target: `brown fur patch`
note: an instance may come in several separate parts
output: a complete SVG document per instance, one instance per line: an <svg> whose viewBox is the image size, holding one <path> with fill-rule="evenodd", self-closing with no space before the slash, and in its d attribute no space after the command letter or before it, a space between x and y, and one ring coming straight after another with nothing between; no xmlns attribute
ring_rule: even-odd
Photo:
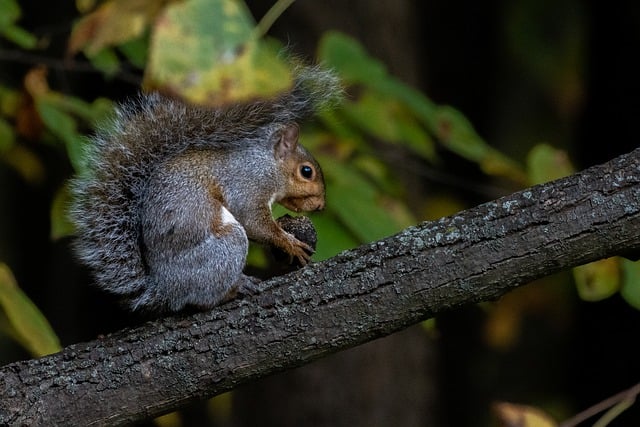
<svg viewBox="0 0 640 427"><path fill-rule="evenodd" d="M233 231L234 225L230 223L225 223L223 218L224 200L220 187L212 181L207 187L212 206L215 210L210 227L211 232L217 237L221 237L229 234Z"/></svg>

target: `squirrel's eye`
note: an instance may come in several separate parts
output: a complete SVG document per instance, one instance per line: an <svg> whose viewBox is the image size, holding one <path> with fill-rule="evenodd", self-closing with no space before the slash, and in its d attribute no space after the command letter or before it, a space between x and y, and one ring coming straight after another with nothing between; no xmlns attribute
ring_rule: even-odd
<svg viewBox="0 0 640 427"><path fill-rule="evenodd" d="M303 165L300 169L300 173L302 176L303 177L307 179L311 179L313 175L313 168L307 165Z"/></svg>

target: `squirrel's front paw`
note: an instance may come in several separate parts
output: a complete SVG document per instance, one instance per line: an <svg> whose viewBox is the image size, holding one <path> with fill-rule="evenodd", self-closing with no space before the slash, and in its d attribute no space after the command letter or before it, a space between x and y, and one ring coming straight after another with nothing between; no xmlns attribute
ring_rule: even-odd
<svg viewBox="0 0 640 427"><path fill-rule="evenodd" d="M312 247L305 243L299 240L292 236L290 243L290 247L285 251L288 252L291 257L291 262L295 258L304 267L311 259L311 257L315 251Z"/></svg>
<svg viewBox="0 0 640 427"><path fill-rule="evenodd" d="M286 237L275 245L281 251L274 251L274 257L282 262L286 262L288 257L288 264L293 264L295 259L300 266L306 265L310 260L312 255L315 251L315 247L317 240L317 234L310 219L305 216L292 217L289 215L285 215L275 220L285 233L281 233Z"/></svg>

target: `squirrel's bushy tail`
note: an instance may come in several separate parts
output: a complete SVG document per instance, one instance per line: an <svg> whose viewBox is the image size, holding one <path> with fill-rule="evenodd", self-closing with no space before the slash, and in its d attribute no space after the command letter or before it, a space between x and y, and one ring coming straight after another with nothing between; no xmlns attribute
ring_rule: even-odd
<svg viewBox="0 0 640 427"><path fill-rule="evenodd" d="M298 67L295 71L295 82L291 90L273 99L215 109L193 107L157 94L141 95L135 100L119 107L111 121L100 129L87 145L85 172L77 176L72 182L73 201L70 210L70 216L77 229L75 248L77 255L93 271L98 287L132 300L150 286L141 238L140 219L140 200L146 189L148 179L155 167L168 158L191 148L215 147L224 144L258 143L262 136L284 124L303 120L319 110L336 102L342 95L339 82L334 73L317 67Z"/></svg>

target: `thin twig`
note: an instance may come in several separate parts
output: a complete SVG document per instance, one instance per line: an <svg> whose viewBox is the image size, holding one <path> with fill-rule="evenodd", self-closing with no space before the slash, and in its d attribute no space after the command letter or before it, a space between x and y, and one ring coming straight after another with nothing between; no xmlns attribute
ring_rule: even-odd
<svg viewBox="0 0 640 427"><path fill-rule="evenodd" d="M630 388L614 395L596 404L577 414L576 415L560 424L559 427L573 427L603 411L621 402L628 401L633 401L640 392L640 382Z"/></svg>
<svg viewBox="0 0 640 427"><path fill-rule="evenodd" d="M4 50L0 49L0 62L12 62L30 65L44 65L49 68L66 71L93 73L100 73L100 70L96 69L91 63L69 59L61 59L38 55L23 51L13 50ZM120 80L140 87L142 79L139 75L125 71L118 71L114 77Z"/></svg>
<svg viewBox="0 0 640 427"><path fill-rule="evenodd" d="M256 34L258 38L264 36L279 17L295 0L280 0L276 2L262 18L256 27Z"/></svg>
<svg viewBox="0 0 640 427"><path fill-rule="evenodd" d="M622 401L617 404L613 407L608 410L596 423L594 423L593 427L606 427L616 418L634 404L636 398L630 398Z"/></svg>

